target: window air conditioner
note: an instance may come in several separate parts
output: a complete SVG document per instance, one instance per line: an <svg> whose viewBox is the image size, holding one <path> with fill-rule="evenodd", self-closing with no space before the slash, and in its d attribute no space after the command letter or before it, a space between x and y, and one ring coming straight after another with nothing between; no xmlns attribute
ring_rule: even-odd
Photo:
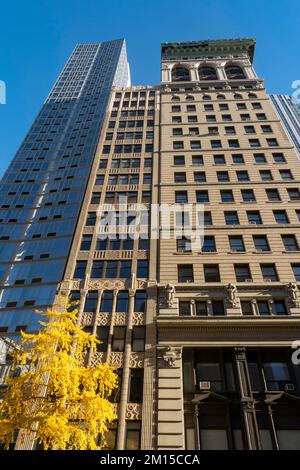
<svg viewBox="0 0 300 470"><path fill-rule="evenodd" d="M294 384L290 383L286 383L288 384L285 384L284 389L286 391L294 391L295 387L294 388Z"/></svg>
<svg viewBox="0 0 300 470"><path fill-rule="evenodd" d="M199 384L199 390L202 391L210 391L211 387L211 385L210 381L200 381Z"/></svg>

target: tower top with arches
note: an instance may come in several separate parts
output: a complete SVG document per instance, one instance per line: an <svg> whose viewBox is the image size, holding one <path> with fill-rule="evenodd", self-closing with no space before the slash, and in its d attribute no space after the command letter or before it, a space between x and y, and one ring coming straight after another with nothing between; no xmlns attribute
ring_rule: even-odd
<svg viewBox="0 0 300 470"><path fill-rule="evenodd" d="M258 79L253 66L253 61L256 39L226 39L224 40L213 40L185 42L166 42L161 44L162 83L187 82L206 82L240 80L249 80Z"/></svg>

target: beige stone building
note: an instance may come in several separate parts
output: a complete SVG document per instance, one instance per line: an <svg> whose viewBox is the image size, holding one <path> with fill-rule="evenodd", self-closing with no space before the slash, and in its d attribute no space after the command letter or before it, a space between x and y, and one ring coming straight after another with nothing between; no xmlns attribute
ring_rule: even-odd
<svg viewBox="0 0 300 470"><path fill-rule="evenodd" d="M300 339L300 299L298 289L300 278L300 162L271 105L262 80L253 69L254 39L162 43L162 80L158 87L113 88L103 127L60 292L80 300L80 320L87 330L96 332L102 343L97 351L90 351L89 361L93 364L106 360L118 367L120 388L114 397L119 417L109 435L110 448L122 449L300 449L300 367L296 362L292 342ZM133 240L128 234L115 240L99 238L98 222L113 209L120 213L119 196L126 196L131 206L126 223L128 233L133 232L132 223L141 212L137 204L143 204L142 217L150 215L152 204L179 204L183 211L171 216L170 237L163 238L164 216L159 216L158 237L142 237ZM204 222L204 240L195 248L188 236L179 237L174 233L178 220L184 220L195 232L198 218ZM185 204L200 205L201 212L188 214ZM149 229L142 219L141 233L147 235Z"/></svg>

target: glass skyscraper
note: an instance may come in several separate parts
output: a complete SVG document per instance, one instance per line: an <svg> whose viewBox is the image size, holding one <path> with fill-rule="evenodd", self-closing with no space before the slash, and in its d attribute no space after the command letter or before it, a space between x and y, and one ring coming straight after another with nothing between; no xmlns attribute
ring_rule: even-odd
<svg viewBox="0 0 300 470"><path fill-rule="evenodd" d="M292 96L286 95L278 95L272 94L270 98L277 114L281 120L290 139L295 147L300 159L300 104L295 103Z"/></svg>
<svg viewBox="0 0 300 470"><path fill-rule="evenodd" d="M0 255L0 282L1 288L0 313L0 333L5 334L14 334L21 329L36 330L39 318L36 309L50 305L54 298L58 284L62 278L77 220L100 134L107 103L112 86L127 86L131 83L124 39L112 41L77 45L68 60L23 142L0 183L1 202Z"/></svg>

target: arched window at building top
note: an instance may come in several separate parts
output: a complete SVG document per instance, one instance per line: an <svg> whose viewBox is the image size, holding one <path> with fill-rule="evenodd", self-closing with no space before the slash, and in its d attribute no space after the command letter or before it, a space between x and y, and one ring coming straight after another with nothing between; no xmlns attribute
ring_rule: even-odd
<svg viewBox="0 0 300 470"><path fill-rule="evenodd" d="M240 66L236 65L227 65L225 68L226 75L228 79L244 79L245 77L244 71L243 70Z"/></svg>
<svg viewBox="0 0 300 470"><path fill-rule="evenodd" d="M176 66L172 69L172 81L190 81L190 74L189 70L186 67Z"/></svg>
<svg viewBox="0 0 300 470"><path fill-rule="evenodd" d="M180 97L177 95L173 95L171 99L172 102L180 101Z"/></svg>
<svg viewBox="0 0 300 470"><path fill-rule="evenodd" d="M201 66L198 70L199 76L199 80L218 80L217 72L216 71L213 67L205 66Z"/></svg>

